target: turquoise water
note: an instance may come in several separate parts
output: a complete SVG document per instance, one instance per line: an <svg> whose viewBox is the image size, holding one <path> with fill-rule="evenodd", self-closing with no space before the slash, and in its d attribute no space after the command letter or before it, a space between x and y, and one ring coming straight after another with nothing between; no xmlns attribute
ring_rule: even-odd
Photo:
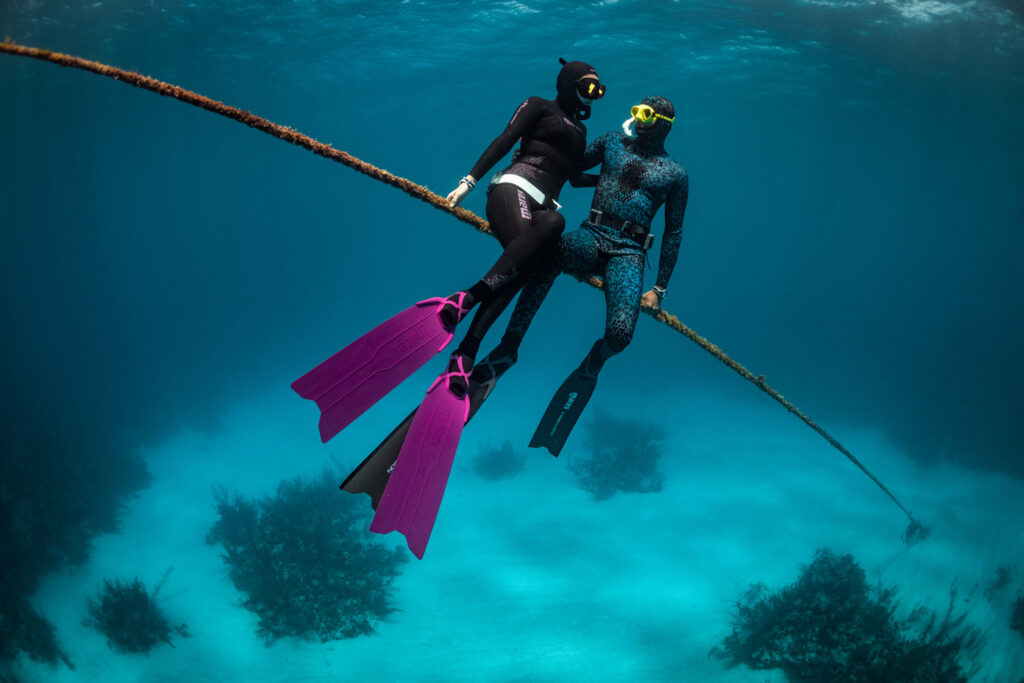
<svg viewBox="0 0 1024 683"><path fill-rule="evenodd" d="M67 3L2 0L0 37L140 71L287 125L446 195L527 95L553 96L558 57L590 61L609 87L587 124L591 137L618 128L632 104L652 93L674 100L678 120L666 146L690 173L690 193L682 249L664 306L767 381L846 444L914 510L935 524L934 539L907 552L898 541L902 514L828 444L693 344L644 317L631 348L606 366L593 406L665 425L664 492L596 504L575 488L564 461L530 450L523 477L491 485L457 466L425 561L407 565L397 584L397 611L373 636L321 645L285 642L263 649L214 549L201 542L214 516L211 484L263 496L285 477L315 473L333 461L350 468L414 405L439 367L428 366L329 445L318 444L315 409L290 393L287 383L393 311L475 282L498 254L496 244L446 215L365 177L225 119L94 75L0 54L0 223L6 243L0 261L5 434L44 430L64 440L111 439L144 456L155 479L123 512L123 535L101 535L87 564L49 575L33 599L51 618L79 673L27 664L17 674L31 680L205 680L253 674L253 680L304 680L351 670L405 679L763 680L767 673L724 668L706 652L727 634L730 604L749 582L786 583L818 545L834 544L910 594L937 593L940 610L952 578L984 584L1000 565L1024 566L1018 519L1024 424L1019 406L1024 202L1024 13L1015 1L597 2ZM509 376L465 435L459 461L508 437L522 450L551 393L602 332L603 301L567 278L556 285ZM194 637L145 660L116 655L80 623L86 594L114 572L155 583L170 564L166 608L190 623ZM998 609L988 602L975 618L992 629L986 679L1019 681L1024 666ZM570 229L585 215L590 192L566 190L563 205ZM482 215L485 195L477 190L464 205Z"/></svg>

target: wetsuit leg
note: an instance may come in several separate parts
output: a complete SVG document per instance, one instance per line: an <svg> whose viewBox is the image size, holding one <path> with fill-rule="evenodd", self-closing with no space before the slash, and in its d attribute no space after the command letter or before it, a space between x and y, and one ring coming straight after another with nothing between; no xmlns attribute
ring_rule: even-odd
<svg viewBox="0 0 1024 683"><path fill-rule="evenodd" d="M459 346L456 352L464 356L475 358L479 350L480 345L484 336L494 323L502 314L515 296L522 288L527 276L527 272L521 272L486 299L472 320L465 337Z"/></svg>
<svg viewBox="0 0 1024 683"><path fill-rule="evenodd" d="M558 242L556 248L540 261L530 274L517 304L502 342L503 346L509 349L518 349L534 316L540 307L558 274L564 270L594 271L600 267L600 254L596 238L589 230L581 229L563 236Z"/></svg>
<svg viewBox="0 0 1024 683"><path fill-rule="evenodd" d="M607 264L605 272L606 324L605 339L615 354L623 351L632 339L639 313L643 285L642 281L644 258L642 254L625 254L611 257Z"/></svg>
<svg viewBox="0 0 1024 683"><path fill-rule="evenodd" d="M589 374L596 375L608 358L623 351L631 341L639 315L644 259L642 254L623 254L610 257L605 268L604 281L604 289L606 301L606 324L604 336L593 347L581 367Z"/></svg>
<svg viewBox="0 0 1024 683"><path fill-rule="evenodd" d="M565 219L556 211L543 208L520 188L509 184L500 184L493 188L488 198L486 213L492 228L504 248L503 253L482 280L494 291L510 281L556 241L565 229Z"/></svg>
<svg viewBox="0 0 1024 683"><path fill-rule="evenodd" d="M505 249L495 264L481 281L490 291L474 318L465 338L455 353L474 360L485 334L504 311L524 284L527 272L535 266L538 258L554 244L564 229L564 219L558 212L543 208L517 187L504 183L492 189L487 201L487 215L493 230Z"/></svg>

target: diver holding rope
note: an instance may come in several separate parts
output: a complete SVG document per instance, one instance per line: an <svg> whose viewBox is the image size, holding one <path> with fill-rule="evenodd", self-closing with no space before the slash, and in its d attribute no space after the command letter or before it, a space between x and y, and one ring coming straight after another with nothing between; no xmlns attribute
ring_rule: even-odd
<svg viewBox="0 0 1024 683"><path fill-rule="evenodd" d="M493 141L447 199L455 207L499 160L521 141L512 164L493 179L488 192L487 217L504 250L490 270L475 284L450 296L423 300L367 333L292 384L298 395L315 401L321 410L320 433L325 443L445 347L451 340L456 326L476 304L481 304L466 337L451 357L446 370L433 382L411 421L377 508L370 531L385 533L396 530L404 534L413 553L422 558L441 500L462 429L471 414L470 378L481 339L523 285L527 273L541 255L555 244L566 225L557 200L564 183L592 187L597 178L582 176L587 133L582 121L589 118L592 102L604 96L606 90L593 67L583 62L561 60L554 101L531 96L518 107L503 132Z"/></svg>

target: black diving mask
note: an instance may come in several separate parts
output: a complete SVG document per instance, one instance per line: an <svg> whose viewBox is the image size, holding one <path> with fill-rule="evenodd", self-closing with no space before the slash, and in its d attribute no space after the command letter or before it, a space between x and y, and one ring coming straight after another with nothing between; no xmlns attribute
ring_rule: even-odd
<svg viewBox="0 0 1024 683"><path fill-rule="evenodd" d="M605 94L606 90L606 86L601 84L597 76L593 74L589 74L580 78L577 82L576 86L579 96L584 99L591 101L601 99Z"/></svg>

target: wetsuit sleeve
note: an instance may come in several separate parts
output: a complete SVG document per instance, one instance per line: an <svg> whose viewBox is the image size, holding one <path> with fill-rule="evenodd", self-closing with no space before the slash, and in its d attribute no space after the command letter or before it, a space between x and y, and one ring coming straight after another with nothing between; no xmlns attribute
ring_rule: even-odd
<svg viewBox="0 0 1024 683"><path fill-rule="evenodd" d="M603 161L605 145L608 134L605 134L588 144L584 153L583 161L581 172L574 177L569 179L570 185L574 187L596 187L599 179L599 175L582 173L582 170L587 170L595 167Z"/></svg>
<svg viewBox="0 0 1024 683"><path fill-rule="evenodd" d="M509 152L518 140L537 123L544 111L543 100L538 97L531 97L519 105L505 129L487 148L468 174L478 181Z"/></svg>
<svg viewBox="0 0 1024 683"><path fill-rule="evenodd" d="M678 257L682 234L683 219L688 199L688 175L680 168L680 176L667 197L665 208L665 233L660 252L658 273L656 283L658 287L667 288Z"/></svg>
<svg viewBox="0 0 1024 683"><path fill-rule="evenodd" d="M607 141L611 133L606 133L588 144L584 153L583 170L588 170L593 168L603 162L604 154Z"/></svg>

